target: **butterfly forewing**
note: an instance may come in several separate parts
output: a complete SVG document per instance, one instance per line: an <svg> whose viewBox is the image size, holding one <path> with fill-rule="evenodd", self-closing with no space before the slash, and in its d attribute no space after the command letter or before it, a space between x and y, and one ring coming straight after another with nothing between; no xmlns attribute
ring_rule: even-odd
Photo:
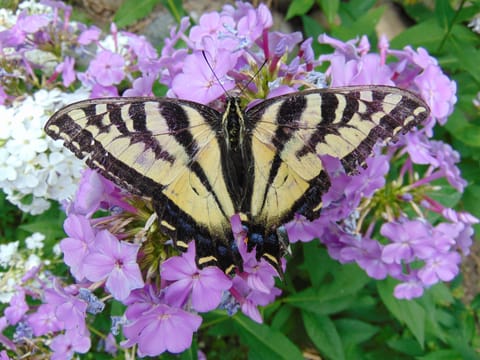
<svg viewBox="0 0 480 360"><path fill-rule="evenodd" d="M213 126L219 122L221 114L210 108L199 104L176 100L137 98L107 98L80 102L70 105L56 113L48 122L45 128L47 133L55 139L63 139L65 146L72 150L80 159L86 157L87 164L118 185L135 193L153 198L157 212L162 215L161 223L169 233L174 234L175 239L185 243L189 241L198 233L203 233L205 237L227 242L231 233L229 219L235 212L233 204L227 190L222 173L218 140ZM190 222L192 228L186 228Z"/></svg>

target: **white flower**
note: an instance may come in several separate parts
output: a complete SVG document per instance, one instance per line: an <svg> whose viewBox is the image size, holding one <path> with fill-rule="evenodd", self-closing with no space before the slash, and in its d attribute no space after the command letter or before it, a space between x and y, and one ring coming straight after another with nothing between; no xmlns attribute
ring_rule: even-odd
<svg viewBox="0 0 480 360"><path fill-rule="evenodd" d="M472 28L472 32L473 31L477 33L480 33L480 16L477 16L469 22L468 26Z"/></svg>
<svg viewBox="0 0 480 360"><path fill-rule="evenodd" d="M4 277L1 275L6 275L9 273L0 273L0 303L5 303L5 304L9 303L11 299L16 292L16 287L17 283L16 279L10 277L6 279L1 278Z"/></svg>
<svg viewBox="0 0 480 360"><path fill-rule="evenodd" d="M45 239L45 235L42 234L38 232L35 232L30 236L25 239L25 241L27 249L31 249L31 250L44 248L42 247L44 246L43 242Z"/></svg>
<svg viewBox="0 0 480 360"><path fill-rule="evenodd" d="M5 244L0 244L0 266L5 267L7 267L11 262L15 254L17 253L18 249L19 241L14 241L16 242L12 242Z"/></svg>
<svg viewBox="0 0 480 360"><path fill-rule="evenodd" d="M58 242L57 244L53 246L52 250L54 255L58 257L60 257L63 253L60 247L60 245Z"/></svg>
<svg viewBox="0 0 480 360"><path fill-rule="evenodd" d="M0 187L7 196L8 200L17 206L23 211L38 215L50 207L49 199L60 201L70 198L75 192L84 164L69 151L63 147L62 141L55 141L44 134L43 127L50 116L58 109L73 102L89 98L89 89L81 88L73 93L63 93L57 89L49 91L43 89L38 91L32 96L28 96L8 108L0 105Z"/></svg>
<svg viewBox="0 0 480 360"><path fill-rule="evenodd" d="M53 8L49 6L44 5L39 2L35 0L29 0L21 2L18 6L17 15L19 14L24 10L28 10L26 11L30 14L48 14L53 12Z"/></svg>
<svg viewBox="0 0 480 360"><path fill-rule="evenodd" d="M30 254L26 262L24 267L27 271L35 267L37 267L41 265L42 263L42 259L41 261L40 257L35 254Z"/></svg>

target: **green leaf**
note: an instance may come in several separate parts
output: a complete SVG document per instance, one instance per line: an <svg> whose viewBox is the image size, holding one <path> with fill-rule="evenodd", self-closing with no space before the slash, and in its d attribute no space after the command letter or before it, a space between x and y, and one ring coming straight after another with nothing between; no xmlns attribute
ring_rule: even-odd
<svg viewBox="0 0 480 360"><path fill-rule="evenodd" d="M318 287L324 279L328 272L338 267L338 263L335 263L333 259L328 255L328 253L318 241L312 241L307 243L302 244L303 250L304 261L302 265L308 273L312 287Z"/></svg>
<svg viewBox="0 0 480 360"><path fill-rule="evenodd" d="M328 358L337 360L345 359L342 343L340 337L334 324L331 319L327 316L316 314L307 311L303 311L302 316L306 331L311 341L314 343L318 350Z"/></svg>
<svg viewBox="0 0 480 360"><path fill-rule="evenodd" d="M445 32L437 23L436 19L432 18L432 19L411 27L403 31L391 41L391 48L402 48L408 45L412 46L414 48L421 46L426 48L431 51L433 50L437 50L438 45L442 42Z"/></svg>
<svg viewBox="0 0 480 360"><path fill-rule="evenodd" d="M324 14L329 24L333 24L337 15L339 8L340 1L338 0L317 0L317 2L323 11Z"/></svg>
<svg viewBox="0 0 480 360"><path fill-rule="evenodd" d="M424 347L425 337L425 320L426 316L425 311L420 305L413 300L399 300L393 297L394 286L397 284L393 279L388 279L377 283L379 294L384 304L397 320L406 325L413 334L422 348Z"/></svg>
<svg viewBox="0 0 480 360"><path fill-rule="evenodd" d="M411 357L417 356L423 354L423 349L419 346L418 342L413 339L414 338L410 338L402 339L395 338L387 341L387 345L391 348L403 354L409 355Z"/></svg>
<svg viewBox="0 0 480 360"><path fill-rule="evenodd" d="M355 297L348 295L343 295L341 296L328 293L328 290L320 289L308 289L292 295L284 299L283 301L295 307L322 315L334 314L346 309L354 303Z"/></svg>
<svg viewBox="0 0 480 360"><path fill-rule="evenodd" d="M204 313L202 313L203 322L201 329L207 329L207 333L212 336L218 337L233 336L235 335L235 331L233 327L233 320L231 316L227 315L225 311L221 310L217 310Z"/></svg>
<svg viewBox="0 0 480 360"><path fill-rule="evenodd" d="M478 360L479 358L477 351L475 351L469 343L463 333L459 333L456 329L452 329L449 333L447 340L451 347L457 351L460 355L459 359L466 360Z"/></svg>
<svg viewBox="0 0 480 360"><path fill-rule="evenodd" d="M456 64L459 69L463 69L469 73L477 82L480 82L480 68L478 65L478 60L480 57L480 51L474 47L475 44L466 37L472 34L472 32L459 25L455 25L445 47L449 49L449 52L455 56L457 60ZM464 40L462 37L465 32L467 34Z"/></svg>
<svg viewBox="0 0 480 360"><path fill-rule="evenodd" d="M251 360L260 359L289 359L293 360L297 359L302 360L303 356L301 352L285 335L278 331L272 329L265 325L257 323L241 314L238 314L233 317L235 330L243 343L248 346L249 350L248 358Z"/></svg>
<svg viewBox="0 0 480 360"><path fill-rule="evenodd" d="M452 25L452 21L455 16L455 13L450 4L448 1L441 0L435 2L435 17L440 27L446 30L448 30Z"/></svg>
<svg viewBox="0 0 480 360"><path fill-rule="evenodd" d="M31 217L28 222L23 224L19 226L19 228L30 233L39 232L45 235L48 242L52 242L57 239L65 237L65 233L63 229L63 223L66 216L64 212L59 210L59 207L53 206L48 210L40 215Z"/></svg>
<svg viewBox="0 0 480 360"><path fill-rule="evenodd" d="M335 321L335 325L341 338L345 348L351 347L351 346L359 344L368 340L381 330L379 327L370 324L356 319L350 319L346 318Z"/></svg>
<svg viewBox="0 0 480 360"><path fill-rule="evenodd" d="M422 356L417 356L416 359L419 360L463 360L463 359L457 351L453 350L449 350L445 349L446 350L439 350L430 352L428 355Z"/></svg>
<svg viewBox="0 0 480 360"><path fill-rule="evenodd" d="M351 305L357 299L353 295L363 288L369 280L368 276L354 264L341 265L336 263L334 267L330 267L330 282L321 284L317 287L307 289L284 298L284 302L296 307L322 315L333 314L345 309ZM317 264L314 266L325 266L325 264Z"/></svg>
<svg viewBox="0 0 480 360"><path fill-rule="evenodd" d="M296 16L298 16L306 14L311 8L314 4L315 0L295 0L290 3L286 16L286 20L288 20Z"/></svg>
<svg viewBox="0 0 480 360"><path fill-rule="evenodd" d="M280 308L276 313L271 323L271 328L274 329L278 330L282 328L291 318L294 310L291 306L285 305L284 305L280 307Z"/></svg>
<svg viewBox="0 0 480 360"><path fill-rule="evenodd" d="M377 0L349 0L348 2L344 1L341 2L339 8L339 15L341 19L341 24L348 27L357 21L359 17L360 17L369 11L373 7L377 4Z"/></svg>
<svg viewBox="0 0 480 360"><path fill-rule="evenodd" d="M151 14L153 9L156 4L160 3L161 0L125 0L117 11L114 17L114 21L118 27L122 28L133 24L139 20Z"/></svg>
<svg viewBox="0 0 480 360"><path fill-rule="evenodd" d="M428 295L431 296L434 302L441 305L448 306L452 304L455 300L449 287L444 283L440 282L428 289Z"/></svg>
<svg viewBox="0 0 480 360"><path fill-rule="evenodd" d="M332 36L340 39L345 41L364 35L375 35L375 27L378 23L385 9L385 6L380 6L370 10L366 13L360 17L353 23L347 27L345 26L339 26L332 30Z"/></svg>

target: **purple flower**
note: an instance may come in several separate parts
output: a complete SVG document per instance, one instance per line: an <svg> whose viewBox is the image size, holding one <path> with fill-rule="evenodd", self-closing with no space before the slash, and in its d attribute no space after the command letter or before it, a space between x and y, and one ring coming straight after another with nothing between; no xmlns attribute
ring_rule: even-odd
<svg viewBox="0 0 480 360"><path fill-rule="evenodd" d="M240 304L242 312L253 320L259 323L264 322L258 309L258 305L264 306L274 301L277 296L280 295L281 291L274 287L267 292L259 291L251 288L246 280L240 276L234 276L233 283L231 290L230 290L232 294Z"/></svg>
<svg viewBox="0 0 480 360"><path fill-rule="evenodd" d="M392 243L385 246L382 252L382 260L388 264L395 263L399 264L403 262L412 262L416 255L424 259L434 252L434 244L431 240L430 226L423 221L416 220L399 223L390 222L382 225L380 232L382 235L390 239Z"/></svg>
<svg viewBox="0 0 480 360"><path fill-rule="evenodd" d="M455 105L457 99L455 95L456 91L456 83L443 74L438 66L431 65L426 67L422 74L416 77L415 84L418 88L422 96L430 107L433 118L434 116L443 125L446 121L447 117L452 113L454 103Z"/></svg>
<svg viewBox="0 0 480 360"><path fill-rule="evenodd" d="M153 75L145 75L147 76L140 77L134 80L133 85L131 89L127 89L124 93L123 96L153 96L153 84L156 79Z"/></svg>
<svg viewBox="0 0 480 360"><path fill-rule="evenodd" d="M200 270L197 268L195 260L195 242L190 242L188 250L181 256L172 257L163 262L161 268L161 275L163 280L172 281L165 289L165 300L169 305L180 307L184 305L190 296L192 308L200 312L206 312L217 308L221 300L223 292L231 287L231 281L218 267L210 266Z"/></svg>
<svg viewBox="0 0 480 360"><path fill-rule="evenodd" d="M233 28L234 26L234 20L229 16L222 16L217 12L210 12L212 13L203 14L199 20L198 25L194 26L190 29L189 38L198 44L200 44L205 36L213 36L223 31L228 27Z"/></svg>
<svg viewBox="0 0 480 360"><path fill-rule="evenodd" d="M50 348L54 351L51 356L51 360L62 360L74 358L73 357L75 353L87 353L91 346L90 338L88 333L83 334L76 331L69 330L62 334L55 336L50 344Z"/></svg>
<svg viewBox="0 0 480 360"><path fill-rule="evenodd" d="M260 323L263 321L257 306L260 305L264 306L274 301L277 296L282 292L275 287L274 277L278 275L276 270L262 258L259 262L256 259L256 253L254 248L251 252L247 251L246 239L247 233L242 225L238 214L231 217L232 229L239 252L242 255L244 271L236 275L233 280L233 284L230 290L231 294L240 305L242 312L248 316L253 320ZM228 308L232 308L232 304L227 304ZM286 263L282 263L283 270Z"/></svg>
<svg viewBox="0 0 480 360"><path fill-rule="evenodd" d="M287 230L288 238L290 243L294 243L298 241L307 242L311 241L312 239L316 237L317 231L315 223L308 220L303 215L295 214L294 219L288 223L284 225L286 232Z"/></svg>
<svg viewBox="0 0 480 360"><path fill-rule="evenodd" d="M95 171L90 169L85 169L82 176L75 198L73 205L73 211L78 214L85 215L89 217L100 208L108 209L114 206L118 206L135 214L136 209L123 200L123 196L119 188L110 181L106 179Z"/></svg>
<svg viewBox="0 0 480 360"><path fill-rule="evenodd" d="M273 26L273 18L272 14L270 10L265 4L261 3L260 3L256 10L257 14L257 21L262 24L262 26L265 30L268 29Z"/></svg>
<svg viewBox="0 0 480 360"><path fill-rule="evenodd" d="M108 86L120 83L123 79L125 75L124 66L125 68L125 60L121 55L105 50L97 54L95 58L91 61L89 66L88 71L92 76L100 85L104 86Z"/></svg>
<svg viewBox="0 0 480 360"><path fill-rule="evenodd" d="M91 98L112 97L117 97L119 96L118 89L114 86L103 86L95 82L92 86L92 90L90 96ZM85 84L83 80L81 81ZM81 75L78 76L81 77Z"/></svg>
<svg viewBox="0 0 480 360"><path fill-rule="evenodd" d="M101 30L98 28L94 26L92 26L92 27L82 32L79 36L77 40L77 42L81 45L88 45L93 42L95 42L99 40L101 34Z"/></svg>
<svg viewBox="0 0 480 360"><path fill-rule="evenodd" d="M418 280L411 278L413 279L398 285L394 288L394 296L399 299L403 299L410 300L422 296L424 289L422 284Z"/></svg>
<svg viewBox="0 0 480 360"><path fill-rule="evenodd" d="M473 227L468 225L462 230L456 240L456 244L459 249L464 256L468 256L470 253L470 248L473 243L473 242L472 238L474 234L474 230Z"/></svg>
<svg viewBox="0 0 480 360"><path fill-rule="evenodd" d="M75 63L75 59L69 56L65 57L64 61L58 65L57 66L55 70L57 72L62 73L63 83L64 86L67 87L71 85L75 80L76 76L74 68Z"/></svg>
<svg viewBox="0 0 480 360"><path fill-rule="evenodd" d="M440 281L451 281L459 272L459 267L458 265L461 261L461 256L455 252L444 254L438 254L434 256L427 259L425 266L418 271L418 277L426 286L430 286Z"/></svg>
<svg viewBox="0 0 480 360"><path fill-rule="evenodd" d="M244 17L241 18L238 22L237 28L239 37L241 42L239 47L244 47L248 46L256 41L262 34L264 29L264 25L260 20L259 22L257 11L250 9ZM242 37L244 42L242 44Z"/></svg>
<svg viewBox="0 0 480 360"><path fill-rule="evenodd" d="M140 246L122 241L120 241L107 230L102 230L96 235L95 242L95 246L84 259L84 272L87 279L94 282L106 280L106 287L115 299L122 300L128 297L131 291L144 286L143 279L137 261L137 254Z"/></svg>
<svg viewBox="0 0 480 360"><path fill-rule="evenodd" d="M438 164L450 185L457 189L459 192L463 192L464 188L466 187L467 183L461 176L460 170L455 164L460 161L460 156L458 152L452 149L450 145L443 142L437 141L430 141L431 148L431 152L435 159L437 160Z"/></svg>
<svg viewBox="0 0 480 360"><path fill-rule="evenodd" d="M111 333L109 333L105 339L104 344L104 351L109 354L114 356L117 354L118 350L118 346L115 338L113 334Z"/></svg>
<svg viewBox="0 0 480 360"><path fill-rule="evenodd" d="M401 267L398 271L398 264L388 264L382 260L382 251L383 247L376 241L366 238L362 238L361 240L357 239L350 241L351 246L346 246L340 250L340 257L344 262L356 261L359 266L366 271L369 276L375 279L380 280L385 279L389 274L391 275L395 272L401 272ZM341 240L345 241L343 236Z"/></svg>
<svg viewBox="0 0 480 360"><path fill-rule="evenodd" d="M142 72L143 76L150 76L157 77L162 68L157 52L155 49L148 41L145 37L133 34L127 33L126 35L128 38L128 44L131 50L136 55L138 69Z"/></svg>
<svg viewBox="0 0 480 360"><path fill-rule="evenodd" d="M56 306L52 304L41 304L34 313L28 315L27 321L32 329L35 336L39 336L59 331L63 329L63 323L57 317L55 313Z"/></svg>
<svg viewBox="0 0 480 360"><path fill-rule="evenodd" d="M276 270L262 257L259 262L256 258L256 252L254 249L249 253L245 241L237 241L238 249L243 261L243 272L236 277L241 276L247 283L250 289L264 293L270 294L275 284L274 278L278 275Z"/></svg>
<svg viewBox="0 0 480 360"><path fill-rule="evenodd" d="M53 288L49 288L45 290L45 297L46 303L55 307L55 314L58 319L63 322L63 328L68 330L71 329L82 333L86 331L86 326L85 321L86 315L87 303L76 296L76 287L72 286L71 288L62 288L55 280Z"/></svg>
<svg viewBox="0 0 480 360"><path fill-rule="evenodd" d="M198 51L187 57L184 63L183 72L174 77L172 84L172 89L179 98L190 100L206 104L216 99L226 91L230 90L235 86L234 81L226 77L227 72L233 68L234 64L230 51L224 50L218 50L215 58L209 57L207 52L207 58L212 68L211 70L202 54L202 52Z"/></svg>
<svg viewBox="0 0 480 360"><path fill-rule="evenodd" d="M9 98L8 94L5 91L2 85L0 85L0 105L5 105L5 104Z"/></svg>
<svg viewBox="0 0 480 360"><path fill-rule="evenodd" d="M201 317L197 315L189 313L181 309L160 303L154 292L153 288L150 286L143 290L136 290L127 300L128 307L125 314L129 323L123 327L124 336L128 339L121 344L123 347L130 347L138 343L138 352L140 356L156 356L166 351L174 353L179 353L190 347L192 340L193 332L197 331L202 321Z"/></svg>
<svg viewBox="0 0 480 360"><path fill-rule="evenodd" d="M19 289L14 295L11 299L8 307L4 311L5 316L8 321L9 325L14 325L18 323L23 317L29 308L25 300L25 292L23 289Z"/></svg>
<svg viewBox="0 0 480 360"><path fill-rule="evenodd" d="M428 139L424 133L415 132L412 132L405 134L404 139L406 143L406 150L408 153L411 161L412 161L416 164L429 164L434 166L438 166L438 162L432 154L431 151L431 143Z"/></svg>
<svg viewBox="0 0 480 360"><path fill-rule="evenodd" d="M49 19L44 15L27 15L26 11L23 11L18 17L16 22L13 27L7 30L0 32L0 47L15 47L24 43L26 38L28 34L32 34L38 31L49 23Z"/></svg>
<svg viewBox="0 0 480 360"><path fill-rule="evenodd" d="M68 216L64 223L64 229L69 237L62 240L60 244L60 248L64 255L64 261L70 268L71 273L77 280L81 280L85 277L84 268L84 259L89 253L95 239L95 231L91 226L89 220L83 216L73 214Z"/></svg>

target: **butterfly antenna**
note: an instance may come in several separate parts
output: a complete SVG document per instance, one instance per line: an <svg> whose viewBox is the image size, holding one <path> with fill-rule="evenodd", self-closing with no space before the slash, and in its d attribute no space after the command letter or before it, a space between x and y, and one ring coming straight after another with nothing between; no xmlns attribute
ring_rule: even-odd
<svg viewBox="0 0 480 360"><path fill-rule="evenodd" d="M202 50L202 54L207 64L213 75L217 81L218 83L225 93L227 97L230 97L227 91L224 87L214 70L209 61L207 58L205 50Z"/></svg>
<svg viewBox="0 0 480 360"><path fill-rule="evenodd" d="M241 88L242 94L254 80L262 70L266 64L268 60L269 59L265 59L265 60L262 64L250 79L245 86L246 87Z"/></svg>

